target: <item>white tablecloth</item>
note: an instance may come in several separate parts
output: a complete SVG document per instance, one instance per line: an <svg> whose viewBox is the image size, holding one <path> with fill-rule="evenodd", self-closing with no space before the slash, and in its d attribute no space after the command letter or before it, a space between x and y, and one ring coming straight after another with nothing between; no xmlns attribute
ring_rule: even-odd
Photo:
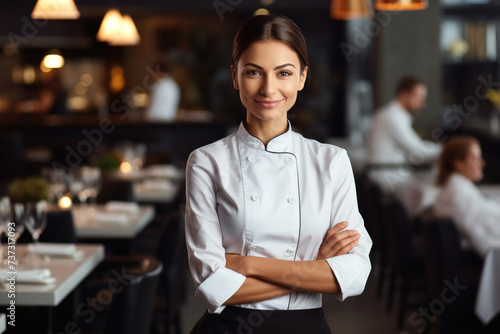
<svg viewBox="0 0 500 334"><path fill-rule="evenodd" d="M496 315L500 313L500 249L496 249L490 250L487 255L484 262L476 301L475 310L476 315L486 326Z"/></svg>

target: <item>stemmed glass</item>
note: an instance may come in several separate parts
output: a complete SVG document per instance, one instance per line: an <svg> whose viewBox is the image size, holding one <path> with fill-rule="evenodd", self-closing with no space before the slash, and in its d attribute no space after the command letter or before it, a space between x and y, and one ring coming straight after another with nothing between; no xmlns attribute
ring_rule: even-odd
<svg viewBox="0 0 500 334"><path fill-rule="evenodd" d="M87 183L89 188L90 194L89 198L93 206L95 206L97 197L100 192L102 188L102 177L101 170L96 167L84 167L83 173L85 182Z"/></svg>
<svg viewBox="0 0 500 334"><path fill-rule="evenodd" d="M4 197L0 198L0 240L4 232L7 236L8 227L7 229L8 225L12 220L12 212L9 197ZM1 248L1 242L0 244L0 266L3 262L3 248Z"/></svg>
<svg viewBox="0 0 500 334"><path fill-rule="evenodd" d="M12 219L14 230L11 230L11 225L8 226L5 232L9 239L13 239L15 244L24 231L25 227L26 213L26 209L25 204L19 203L14 203L11 205ZM20 263L17 259L14 261L4 261L5 265L15 262L16 266Z"/></svg>
<svg viewBox="0 0 500 334"><path fill-rule="evenodd" d="M44 201L40 201L35 203L29 203L26 205L25 224L26 228L32 236L34 243L34 247L36 254L38 249L38 241L41 234L44 230L46 226L47 222L47 203ZM39 257L35 254L34 261L34 265L37 266Z"/></svg>

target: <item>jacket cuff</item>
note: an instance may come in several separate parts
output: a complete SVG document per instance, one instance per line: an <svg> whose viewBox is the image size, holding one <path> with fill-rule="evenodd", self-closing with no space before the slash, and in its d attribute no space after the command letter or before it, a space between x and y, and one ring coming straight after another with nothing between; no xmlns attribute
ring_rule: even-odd
<svg viewBox="0 0 500 334"><path fill-rule="evenodd" d="M221 305L230 298L241 286L247 277L225 267L221 267L214 272L199 285L194 295L206 306L209 313L221 313L225 306Z"/></svg>
<svg viewBox="0 0 500 334"><path fill-rule="evenodd" d="M363 264L361 259L353 254L346 254L326 259L339 284L341 290L340 294L336 295L336 298L342 301L347 297L359 295L363 292L368 275L370 271L370 268L365 268L366 264Z"/></svg>

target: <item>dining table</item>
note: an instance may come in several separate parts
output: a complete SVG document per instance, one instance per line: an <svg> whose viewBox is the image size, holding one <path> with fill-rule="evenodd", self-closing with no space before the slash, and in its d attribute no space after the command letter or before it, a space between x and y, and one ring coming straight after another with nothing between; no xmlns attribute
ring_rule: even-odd
<svg viewBox="0 0 500 334"><path fill-rule="evenodd" d="M18 280L15 285L15 307L22 307L26 306L33 307L47 307L47 333L52 333L52 319L53 309L59 305L102 261L105 257L104 246L96 244L61 244L50 247L55 248L64 247L75 250L71 252L60 253L54 252L50 254L40 255L40 263L33 267L34 264L27 260L31 247L29 244L17 244L15 249L16 257L19 263L15 270L20 275L22 271L28 271L31 269L48 271L51 275L43 279L30 281L22 281ZM0 305L5 306L11 305L11 298L7 282L2 282L0 289Z"/></svg>
<svg viewBox="0 0 500 334"><path fill-rule="evenodd" d="M77 238L82 239L132 239L138 235L154 218L155 214L155 208L151 205L138 205L136 212L131 212L113 213L106 209L106 205L97 205L93 206L85 205L74 205L72 209L73 219Z"/></svg>
<svg viewBox="0 0 500 334"><path fill-rule="evenodd" d="M1 313L0 316L0 334L5 332L6 330L7 321L6 320L6 315L5 313Z"/></svg>

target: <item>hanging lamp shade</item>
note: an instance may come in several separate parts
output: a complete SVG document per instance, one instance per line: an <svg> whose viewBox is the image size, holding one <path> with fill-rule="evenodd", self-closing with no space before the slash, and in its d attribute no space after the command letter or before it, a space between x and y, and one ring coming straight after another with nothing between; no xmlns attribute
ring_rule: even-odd
<svg viewBox="0 0 500 334"><path fill-rule="evenodd" d="M123 15L121 25L117 34L115 35L108 41L110 45L136 45L140 43L141 39L134 22L132 18L128 15Z"/></svg>
<svg viewBox="0 0 500 334"><path fill-rule="evenodd" d="M341 20L345 20L366 17L370 17L372 14L372 8L369 0L332 0L331 4L331 8L330 15L333 19Z"/></svg>
<svg viewBox="0 0 500 334"><path fill-rule="evenodd" d="M80 17L80 13L73 0L38 0L30 16L34 19L77 19Z"/></svg>
<svg viewBox="0 0 500 334"><path fill-rule="evenodd" d="M418 10L422 10L428 8L428 0L375 0L375 9L382 11L403 11Z"/></svg>
<svg viewBox="0 0 500 334"><path fill-rule="evenodd" d="M100 41L105 42L109 41L112 37L119 29L121 25L122 20L122 16L120 12L116 9L109 9L106 13L102 21L97 34L96 38Z"/></svg>
<svg viewBox="0 0 500 334"><path fill-rule="evenodd" d="M139 43L141 39L134 22L129 15L122 16L122 14L116 9L111 9L106 12L97 34L97 40L107 42L111 45L135 45Z"/></svg>

